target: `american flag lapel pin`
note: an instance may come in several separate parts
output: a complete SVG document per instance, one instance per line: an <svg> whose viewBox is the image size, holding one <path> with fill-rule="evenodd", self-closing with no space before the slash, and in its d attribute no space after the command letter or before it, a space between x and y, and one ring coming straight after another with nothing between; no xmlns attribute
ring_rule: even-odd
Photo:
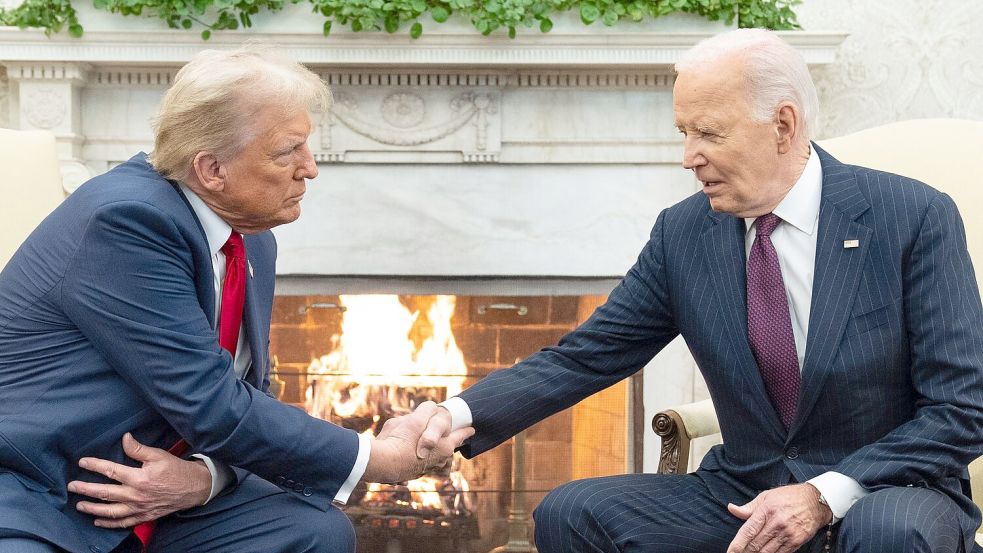
<svg viewBox="0 0 983 553"><path fill-rule="evenodd" d="M251 278L254 278L254 272L253 267L250 261L247 260L247 265L249 274Z"/></svg>
<svg viewBox="0 0 983 553"><path fill-rule="evenodd" d="M860 244L859 240L855 239L850 239L852 240L844 240L843 245L844 249L858 248Z"/></svg>

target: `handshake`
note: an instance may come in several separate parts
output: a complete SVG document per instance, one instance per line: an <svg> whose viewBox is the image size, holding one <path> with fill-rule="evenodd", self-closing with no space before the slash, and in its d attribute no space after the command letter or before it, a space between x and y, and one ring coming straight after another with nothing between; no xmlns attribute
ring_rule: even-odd
<svg viewBox="0 0 983 553"><path fill-rule="evenodd" d="M456 448L475 433L472 427L467 427L451 431L451 417L449 412L430 400L418 406L413 413L388 420L384 425L381 432L373 439L368 463L363 478L367 482L394 483L416 478L430 470L446 466L450 461Z"/></svg>

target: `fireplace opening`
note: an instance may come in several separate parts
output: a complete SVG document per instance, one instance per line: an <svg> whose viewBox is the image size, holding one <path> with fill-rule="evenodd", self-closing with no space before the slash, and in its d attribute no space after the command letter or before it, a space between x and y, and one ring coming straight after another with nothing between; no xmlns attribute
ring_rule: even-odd
<svg viewBox="0 0 983 553"><path fill-rule="evenodd" d="M557 343L560 337L585 320L606 297L599 295L512 296L373 294L307 295L277 295L271 332L272 388L277 397L316 416L361 433L377 434L387 419L411 412L424 400L444 401L496 369L505 369L542 348ZM450 466L397 485L360 483L344 509L356 527L359 553L485 553L509 541L518 524L523 533L531 527L531 511L553 487L573 479L629 472L640 466L632 447L642 404L632 398L641 388L639 381L624 381L526 430L520 452L522 467L513 466L515 441L510 441L470 461L457 454ZM517 485L522 493L513 500L513 477L521 475Z"/></svg>

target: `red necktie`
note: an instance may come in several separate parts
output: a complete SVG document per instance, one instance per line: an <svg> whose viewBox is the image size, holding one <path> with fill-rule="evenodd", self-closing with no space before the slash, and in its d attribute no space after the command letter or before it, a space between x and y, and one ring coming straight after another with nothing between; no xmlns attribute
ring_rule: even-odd
<svg viewBox="0 0 983 553"><path fill-rule="evenodd" d="M245 296L245 279L246 259L242 235L232 231L231 235L221 250L226 257L226 271L219 320L219 344L235 357L243 312ZM155 521L148 521L135 526L132 530L142 544L142 551L146 553L155 527ZM186 453L189 444L181 438L168 451L173 455L180 457Z"/></svg>
<svg viewBox="0 0 983 553"><path fill-rule="evenodd" d="M769 236L782 220L777 216L770 213L756 219L756 236L748 259L747 272L748 328L750 345L757 361L761 375L769 396L786 429L790 427L795 417L801 378L786 292L776 251Z"/></svg>

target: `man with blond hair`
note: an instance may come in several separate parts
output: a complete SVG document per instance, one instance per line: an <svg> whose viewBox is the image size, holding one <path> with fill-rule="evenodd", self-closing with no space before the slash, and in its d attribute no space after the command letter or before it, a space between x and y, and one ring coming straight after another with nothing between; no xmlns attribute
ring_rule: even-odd
<svg viewBox="0 0 983 553"><path fill-rule="evenodd" d="M816 127L819 100L805 63L795 50L769 31L741 29L700 42L678 62L673 95L675 123L684 140L683 163L702 184L702 191L662 212L635 266L590 319L559 342L509 369L493 373L438 409L420 443L425 449L451 429L473 425L477 433L462 448L466 456L478 455L540 420L636 372L677 335L683 335L705 379L720 421L724 443L711 449L696 472L684 476L638 474L574 481L551 492L534 513L539 553L745 553L749 552L952 553L971 551L981 514L969 497L967 464L983 453L983 311L959 213L950 197L911 179L838 162L809 140Z"/></svg>
<svg viewBox="0 0 983 553"><path fill-rule="evenodd" d="M275 273L276 244L270 228L298 219L307 181L319 172L306 142L313 128L309 112L328 109L330 93L318 76L270 49L253 46L233 51L204 51L178 72L159 109L152 155L140 154L80 187L33 232L0 274L0 550L5 553L145 551L156 552L354 552L354 528L336 504L345 502L358 480L399 481L419 475L429 463L443 463L468 432L447 437L424 460L416 457L416 442L435 406L426 402L417 413L390 421L374 440L314 418L269 396L268 343Z"/></svg>

